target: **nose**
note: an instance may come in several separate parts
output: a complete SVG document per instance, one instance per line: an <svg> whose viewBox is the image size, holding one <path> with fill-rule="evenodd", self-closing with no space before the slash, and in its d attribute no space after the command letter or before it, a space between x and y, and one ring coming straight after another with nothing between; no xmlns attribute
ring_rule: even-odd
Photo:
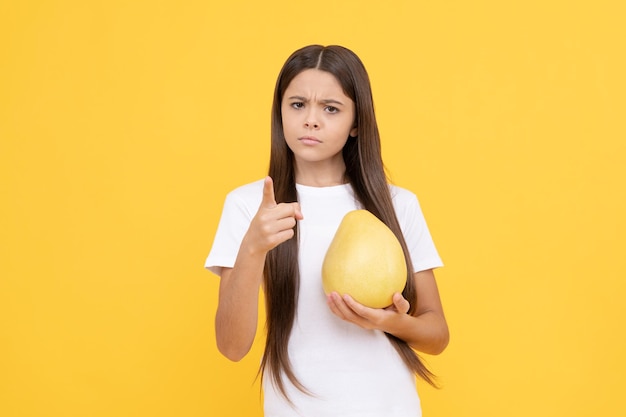
<svg viewBox="0 0 626 417"><path fill-rule="evenodd" d="M304 124L306 128L312 129L316 129L320 127L320 126L314 111L312 110L307 113Z"/></svg>

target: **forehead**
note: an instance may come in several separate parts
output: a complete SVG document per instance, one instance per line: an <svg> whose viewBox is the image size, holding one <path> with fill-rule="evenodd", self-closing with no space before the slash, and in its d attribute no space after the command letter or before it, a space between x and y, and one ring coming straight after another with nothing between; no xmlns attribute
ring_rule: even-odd
<svg viewBox="0 0 626 417"><path fill-rule="evenodd" d="M301 72L292 79L285 91L284 96L289 96L290 94L307 95L343 97L347 97L344 92L339 82L335 76L328 72L316 69L308 69Z"/></svg>

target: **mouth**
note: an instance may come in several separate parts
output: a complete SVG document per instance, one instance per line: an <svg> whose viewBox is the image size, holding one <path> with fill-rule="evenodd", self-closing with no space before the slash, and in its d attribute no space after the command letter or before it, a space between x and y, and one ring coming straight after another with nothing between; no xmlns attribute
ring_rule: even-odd
<svg viewBox="0 0 626 417"><path fill-rule="evenodd" d="M297 139L305 145L313 145L321 143L321 140L317 139L316 137L310 136L304 136Z"/></svg>

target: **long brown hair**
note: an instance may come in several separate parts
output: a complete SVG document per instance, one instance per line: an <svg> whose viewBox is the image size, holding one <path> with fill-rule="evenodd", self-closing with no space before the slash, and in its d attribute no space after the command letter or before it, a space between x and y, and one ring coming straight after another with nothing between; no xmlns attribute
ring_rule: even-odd
<svg viewBox="0 0 626 417"><path fill-rule="evenodd" d="M363 207L371 212L388 226L400 241L407 263L407 280L403 295L411 304L409 314L414 314L416 307L416 292L411 259L395 213L381 154L380 137L376 121L369 77L360 59L349 49L339 46L310 45L296 51L288 58L280 72L276 83L273 101L271 127L271 149L269 174L274 180L276 202L297 202L294 160L293 154L286 144L283 131L281 108L283 95L293 78L305 69L318 69L333 74L341 85L344 92L355 104L355 122L358 129L358 137L349 139L342 150L346 168L345 176ZM282 377L283 373L300 391L307 392L294 373L288 355L288 342L295 318L300 277L298 267L298 229L294 237L271 250L266 259L264 273L264 287L266 299L267 332L265 349L260 370L262 374L269 371L273 382L282 394L287 397ZM434 386L434 376L424 365L414 350L404 341L390 334L386 334L408 367L427 382Z"/></svg>

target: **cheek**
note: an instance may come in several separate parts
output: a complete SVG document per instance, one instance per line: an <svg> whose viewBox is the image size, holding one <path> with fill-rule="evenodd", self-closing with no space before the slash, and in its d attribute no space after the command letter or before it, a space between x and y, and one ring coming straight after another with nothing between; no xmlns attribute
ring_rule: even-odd
<svg viewBox="0 0 626 417"><path fill-rule="evenodd" d="M285 116L283 113L282 119L283 131L286 137L288 133L292 133L298 129L299 123L297 119L291 115L290 115Z"/></svg>
<svg viewBox="0 0 626 417"><path fill-rule="evenodd" d="M288 135L292 130L293 129L289 119L287 118L283 118L282 123L284 136L287 138Z"/></svg>
<svg viewBox="0 0 626 417"><path fill-rule="evenodd" d="M289 128L293 123L292 117L291 119L288 114L285 113L284 108L283 111L281 113L281 119L282 121L283 129Z"/></svg>
<svg viewBox="0 0 626 417"><path fill-rule="evenodd" d="M289 120L283 120L283 135L286 142L291 149L291 145L295 142L297 134L294 128L292 123L290 124Z"/></svg>

